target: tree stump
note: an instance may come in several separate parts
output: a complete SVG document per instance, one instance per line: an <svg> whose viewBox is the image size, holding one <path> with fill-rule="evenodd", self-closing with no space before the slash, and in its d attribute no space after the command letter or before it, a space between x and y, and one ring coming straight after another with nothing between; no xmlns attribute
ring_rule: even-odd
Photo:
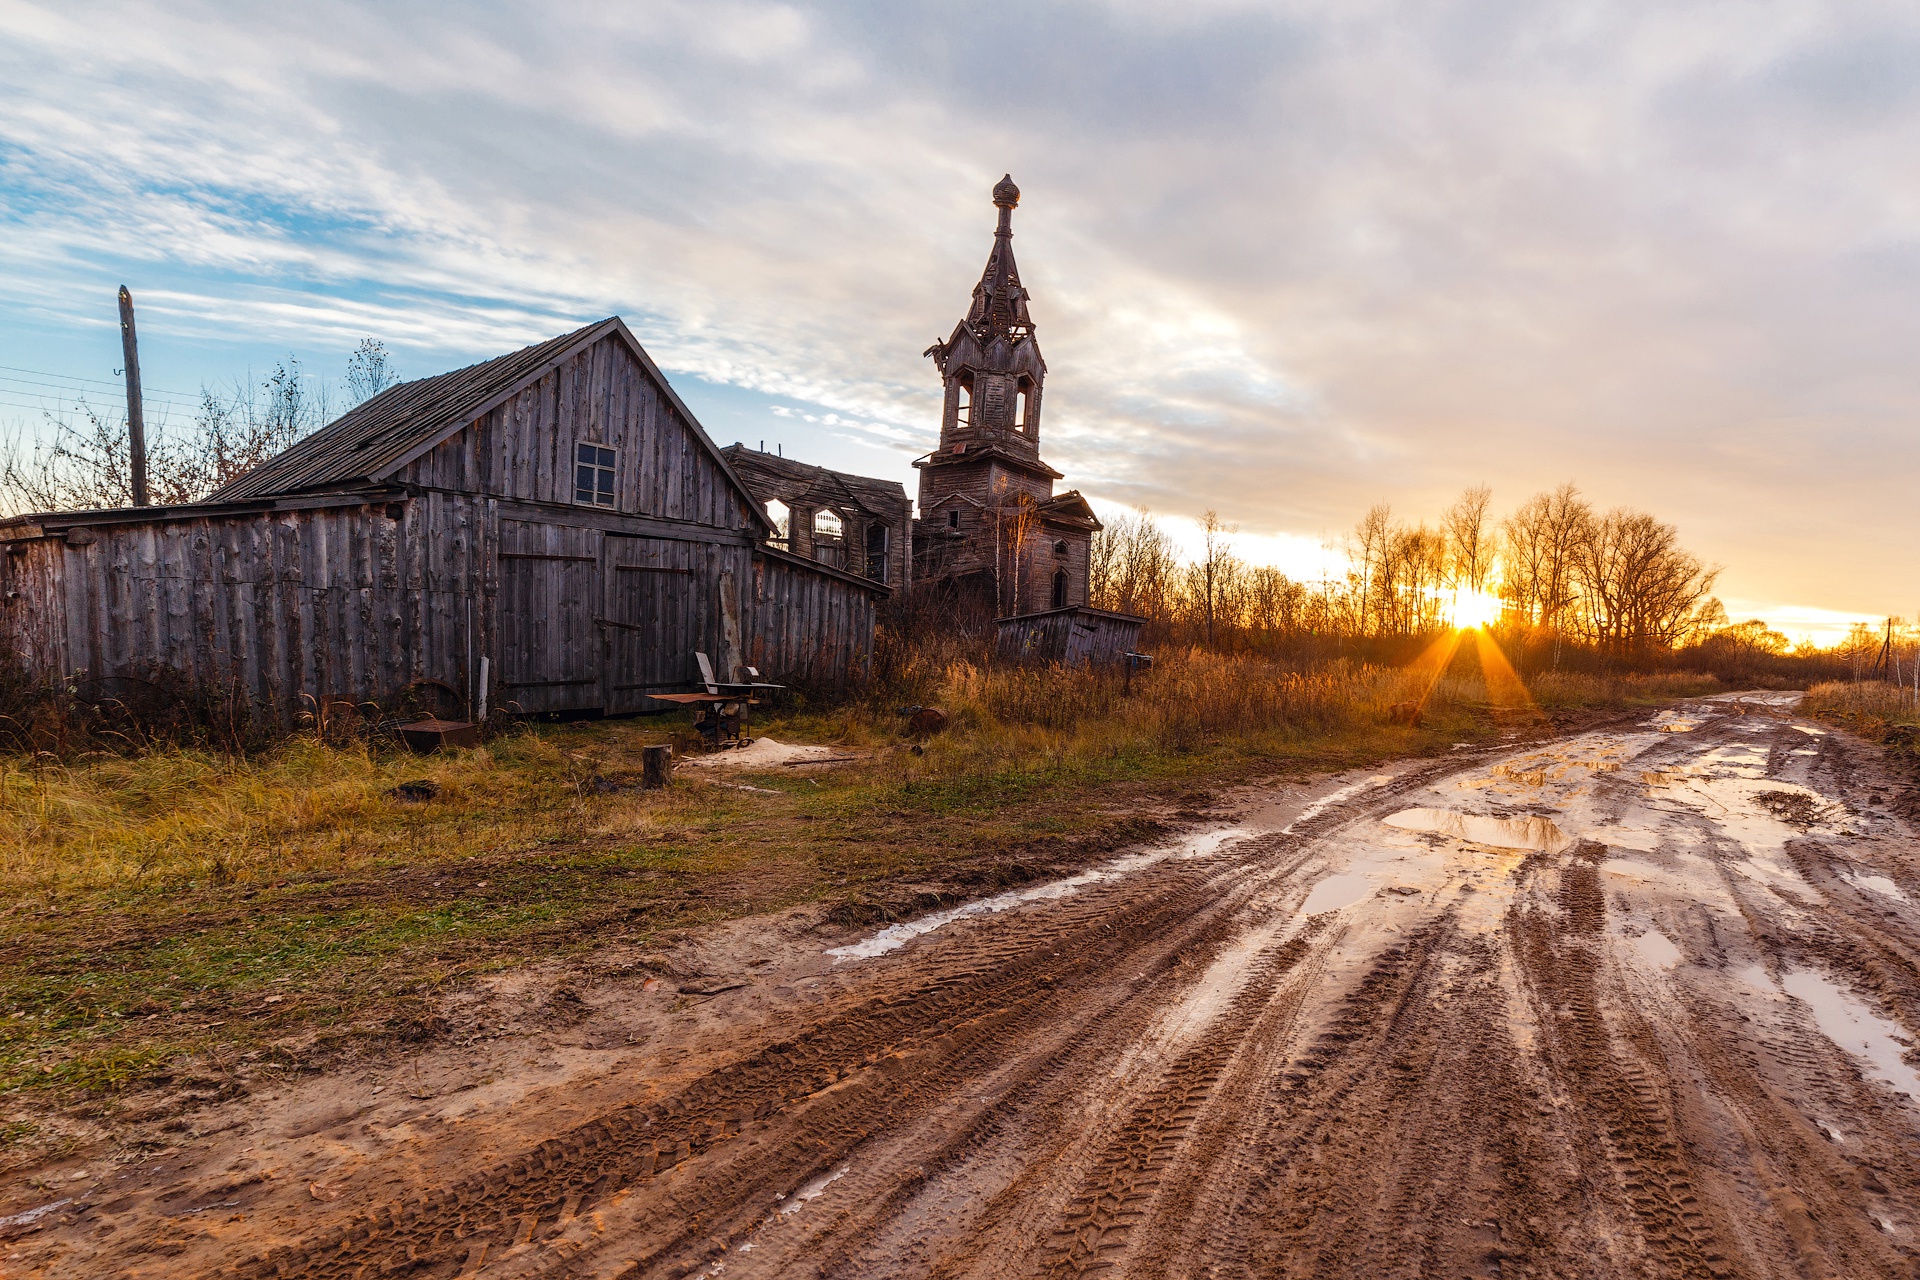
<svg viewBox="0 0 1920 1280"><path fill-rule="evenodd" d="M643 786L648 789L658 789L668 786L671 773L672 747L668 745L652 745L643 747Z"/></svg>

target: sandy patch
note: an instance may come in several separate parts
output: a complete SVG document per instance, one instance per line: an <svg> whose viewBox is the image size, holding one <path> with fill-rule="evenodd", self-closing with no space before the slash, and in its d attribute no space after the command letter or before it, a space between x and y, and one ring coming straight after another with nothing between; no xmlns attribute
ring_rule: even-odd
<svg viewBox="0 0 1920 1280"><path fill-rule="evenodd" d="M847 762L864 757L857 753L838 747L781 743L769 737L760 737L744 748L722 750L706 754L680 757L675 762L677 769L723 769L730 768L753 769Z"/></svg>

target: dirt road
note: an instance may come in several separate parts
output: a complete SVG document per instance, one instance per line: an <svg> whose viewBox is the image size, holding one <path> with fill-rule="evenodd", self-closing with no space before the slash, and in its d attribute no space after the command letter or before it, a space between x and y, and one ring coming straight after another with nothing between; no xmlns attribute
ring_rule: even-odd
<svg viewBox="0 0 1920 1280"><path fill-rule="evenodd" d="M1231 819L1090 873L823 948L797 925L761 921L705 943L702 979L591 988L570 1020L504 984L493 994L554 1020L521 1068L485 1044L417 1063L411 1083L322 1082L249 1105L227 1137L104 1177L52 1227L10 1245L15 1273L341 1277L830 1276L1578 1276L1906 1277L1920 1274L1920 860L1899 788L1871 748L1792 716L1790 694L1700 701L1608 731L1427 761L1245 799Z"/></svg>

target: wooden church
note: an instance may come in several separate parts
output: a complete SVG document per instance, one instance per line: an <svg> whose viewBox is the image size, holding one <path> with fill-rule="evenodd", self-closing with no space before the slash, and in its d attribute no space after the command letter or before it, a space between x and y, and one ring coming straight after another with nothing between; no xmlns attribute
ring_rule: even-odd
<svg viewBox="0 0 1920 1280"><path fill-rule="evenodd" d="M935 361L945 387L938 449L913 463L919 471L919 512L914 541L916 590L942 586L957 599L990 603L997 618L1002 656L1060 661L1116 661L1134 646L1143 620L1089 607L1092 538L1102 524L1080 491L1053 492L1062 476L1039 455L1046 368L1013 252L1011 218L1021 193L1008 174L992 190L998 214L993 244L967 313L945 341L936 342L924 353Z"/></svg>

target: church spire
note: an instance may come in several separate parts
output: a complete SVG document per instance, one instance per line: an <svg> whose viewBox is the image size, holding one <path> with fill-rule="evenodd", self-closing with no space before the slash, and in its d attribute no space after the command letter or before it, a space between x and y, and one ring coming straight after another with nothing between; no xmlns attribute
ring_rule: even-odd
<svg viewBox="0 0 1920 1280"><path fill-rule="evenodd" d="M941 427L941 453L976 456L990 443L1006 455L1022 457L1032 469L1054 475L1038 461L1040 405L1045 369L1012 250L1011 215L1021 195L1009 174L993 187L993 201L999 212L993 246L967 312L946 341L935 343L924 353L935 360L946 388Z"/></svg>
<svg viewBox="0 0 1920 1280"><path fill-rule="evenodd" d="M1027 307L1028 294L1021 285L1012 249L1011 212L1019 203L1020 192L1008 174L993 189L993 202L999 211L994 243L981 279L974 291L972 304L965 323L983 343L989 343L1002 334L1017 340L1031 333L1032 323Z"/></svg>

